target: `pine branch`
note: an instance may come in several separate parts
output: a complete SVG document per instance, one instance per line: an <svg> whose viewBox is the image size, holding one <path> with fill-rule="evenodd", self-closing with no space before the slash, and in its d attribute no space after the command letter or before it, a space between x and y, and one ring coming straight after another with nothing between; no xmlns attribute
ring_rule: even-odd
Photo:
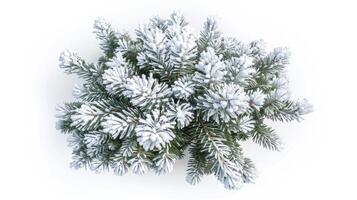
<svg viewBox="0 0 357 200"><path fill-rule="evenodd" d="M248 51L245 44L235 38L227 37L229 38L223 38L222 47L222 53L224 60L228 60L234 58L238 58L245 55Z"/></svg>
<svg viewBox="0 0 357 200"><path fill-rule="evenodd" d="M252 160L248 158L244 158L243 168L242 170L242 174L243 182L246 183L254 183L254 180L256 176L256 169Z"/></svg>
<svg viewBox="0 0 357 200"><path fill-rule="evenodd" d="M251 135L251 133L254 128L255 120L254 120L249 116L242 116L237 119L229 122L227 123L221 123L220 125L221 129L228 133L232 135L232 136L239 135L239 137L243 137L241 139L250 137Z"/></svg>
<svg viewBox="0 0 357 200"><path fill-rule="evenodd" d="M102 72L102 67L101 65L89 64L87 63L75 53L68 50L62 52L59 59L60 62L60 66L66 73L71 74L76 74L80 77L85 79L86 80L91 81L89 80L94 80L100 76Z"/></svg>
<svg viewBox="0 0 357 200"><path fill-rule="evenodd" d="M261 146L270 150L280 151L281 146L281 142L279 136L276 134L275 134L273 129L262 123L256 123L253 133L252 138L253 141Z"/></svg>
<svg viewBox="0 0 357 200"><path fill-rule="evenodd" d="M97 130L99 127L104 116L105 112L103 109L104 106L97 102L92 102L94 103L86 103L82 105L81 106L81 107L77 109L71 117L72 122L71 126L75 127L79 130L83 131L90 130Z"/></svg>
<svg viewBox="0 0 357 200"><path fill-rule="evenodd" d="M108 22L102 18L98 18L100 19L95 20L94 27L93 25L94 30L93 32L95 33L97 38L100 42L100 47L104 52L106 56L110 58L114 56L115 51L118 46L118 41L121 35L121 34L113 30L113 29L109 22Z"/></svg>
<svg viewBox="0 0 357 200"><path fill-rule="evenodd" d="M150 168L152 164L152 160L151 162L147 157L147 156L144 152L140 151L136 152L135 152L133 157L129 160L128 161L129 166L130 164L130 168L131 168L133 173L137 174L142 175L146 173L147 173Z"/></svg>
<svg viewBox="0 0 357 200"><path fill-rule="evenodd" d="M72 102L70 103L66 103L62 105L57 107L56 110L57 113L56 116L58 119L56 126L56 128L62 132L63 133L69 133L75 130L77 130L71 125L73 121L72 121L71 117L74 113L75 114L76 109L80 108L82 104L83 103L77 102Z"/></svg>
<svg viewBox="0 0 357 200"><path fill-rule="evenodd" d="M207 49L207 47L211 47L215 49L215 51L220 52L220 51L222 47L222 43L221 32L218 31L218 27L217 23L215 19L211 17L209 17L204 24L203 31L201 31L200 36L200 37L198 40L198 51L201 52Z"/></svg>
<svg viewBox="0 0 357 200"><path fill-rule="evenodd" d="M119 110L122 110L127 104L126 102L122 100L119 102L114 99L107 99L104 101L86 102L84 103L72 113L70 117L72 121L71 126L81 131L91 131L100 130L102 129L101 125L105 117L110 114Z"/></svg>
<svg viewBox="0 0 357 200"><path fill-rule="evenodd" d="M129 138L123 139L123 141L119 150L119 154L125 158L129 158L133 156L135 151L136 152L137 152L139 147L139 145L137 141L136 142L136 138L133 137Z"/></svg>
<svg viewBox="0 0 357 200"><path fill-rule="evenodd" d="M142 107L140 108L147 109L153 108L156 106L164 102L168 102L168 98L171 94L171 90L169 89L167 84L163 83L159 83L157 79L153 78L152 73L147 77L143 75L141 76L133 76L132 78L128 79L126 85L125 83L124 88L123 94L125 97L130 98L130 102L135 106Z"/></svg>
<svg viewBox="0 0 357 200"><path fill-rule="evenodd" d="M232 151L231 147L226 144L227 140L223 136L221 130L216 127L213 127L205 124L201 124L199 135L199 141L202 146L202 150L207 153L207 158L212 165L211 169L219 181L221 181L227 189L237 189L240 185L239 173L237 165L232 159Z"/></svg>
<svg viewBox="0 0 357 200"><path fill-rule="evenodd" d="M141 48L142 48L140 44L141 44L140 42L133 40L127 35L123 35L121 39L118 40L118 46L116 49L117 51L122 53L124 58L125 58L127 63L137 67L137 57L139 53ZM138 70L137 68L136 71Z"/></svg>
<svg viewBox="0 0 357 200"><path fill-rule="evenodd" d="M264 57L256 61L255 66L257 69L258 73L263 74L273 74L278 73L284 69L289 62L288 60L290 55L290 54L287 49L288 48L275 48L273 51Z"/></svg>
<svg viewBox="0 0 357 200"><path fill-rule="evenodd" d="M125 174L129 171L129 164L128 164L126 159L119 153L120 154L115 154L111 167L114 171L114 173L120 176L121 176Z"/></svg>
<svg viewBox="0 0 357 200"><path fill-rule="evenodd" d="M141 28L136 31L138 38L142 43L142 53L139 53L138 58L138 64L141 69L148 70L154 74L159 74L162 80L169 80L170 74L171 69L174 67L168 64L169 61L168 50L166 47L167 38L163 30L153 27L146 27Z"/></svg>
<svg viewBox="0 0 357 200"><path fill-rule="evenodd" d="M112 98L111 95L108 94L104 87L100 84L96 82L92 82L94 83L85 83L81 86L76 86L73 92L74 97L81 100L82 101L89 101L87 102L99 101L107 99Z"/></svg>
<svg viewBox="0 0 357 200"><path fill-rule="evenodd" d="M198 184L201 180L202 177L205 173L206 168L207 164L206 155L202 150L196 143L193 143L189 150L190 156L188 161L187 170L186 181L191 184L194 185Z"/></svg>
<svg viewBox="0 0 357 200"><path fill-rule="evenodd" d="M142 113L138 110L137 110L130 108L125 108L119 112L113 112L105 117L103 123L102 121L103 130L111 135L114 139L117 138L121 139L125 138L130 137L135 134L134 130L137 125L138 125L139 121L139 120L142 116Z"/></svg>
<svg viewBox="0 0 357 200"><path fill-rule="evenodd" d="M123 34L116 31L105 19L97 19L94 24L94 32L104 53L96 63L88 63L72 51L64 51L60 57L60 66L65 73L77 75L85 81L80 87L76 87L73 93L77 101L65 104L57 108L57 128L62 132L67 134L73 157L72 167L89 169L98 172L113 170L116 175L123 175L130 170L136 174L144 174L151 170L159 175L171 172L177 160L183 158L188 147L189 157L186 180L192 184L198 184L204 175L214 174L226 189L238 189L245 183L253 183L255 176L255 168L253 162L244 156L240 142L251 138L255 143L272 150L280 150L280 139L272 128L263 123L266 119L274 121L285 121L300 120L302 115L309 113L313 110L312 105L305 99L292 101L289 94L287 77L285 69L288 62L289 54L285 48L277 48L266 54L263 41L254 41L246 44L235 38L223 37L214 18L208 18L197 38L182 14L175 12L166 19L157 17L151 19L149 23L136 30L136 37L131 38L127 33Z"/></svg>
<svg viewBox="0 0 357 200"><path fill-rule="evenodd" d="M92 158L87 154L86 147L84 141L84 136L83 132L78 131L74 130L69 136L67 140L68 140L69 146L73 148L72 155L73 155L72 158L71 167L77 169L85 167L86 169L90 167Z"/></svg>
<svg viewBox="0 0 357 200"><path fill-rule="evenodd" d="M154 163L154 167L156 174L161 175L168 173L172 171L175 163L178 157L178 156L174 154L169 152L169 148L167 145L165 149L164 149L153 159Z"/></svg>
<svg viewBox="0 0 357 200"><path fill-rule="evenodd" d="M198 97L196 101L197 102L197 106L204 114L204 120L207 121L211 119L215 120L217 124L218 123L222 122L226 123L233 120L237 119L239 116L247 111L249 107L249 98L243 90L243 88L236 84L230 83L232 84L222 84L217 86L213 86L210 90L209 88L204 95Z"/></svg>
<svg viewBox="0 0 357 200"><path fill-rule="evenodd" d="M299 109L294 102L288 100L282 101L281 101L274 99L270 99L263 107L263 109L261 109L261 113L268 118L274 121L283 121L287 122L295 120L298 121L301 119L298 110Z"/></svg>

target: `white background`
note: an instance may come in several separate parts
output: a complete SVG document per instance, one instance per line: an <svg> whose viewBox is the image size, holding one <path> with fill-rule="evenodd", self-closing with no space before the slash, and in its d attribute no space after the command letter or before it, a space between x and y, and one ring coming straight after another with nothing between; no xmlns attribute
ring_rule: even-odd
<svg viewBox="0 0 357 200"><path fill-rule="evenodd" d="M357 199L356 190L356 141L356 71L357 65L356 46L356 5L351 1L305 1L301 0L293 1L201 1L197 0L181 1L156 0L138 1L133 0L93 1L14 1L0 1L0 119L1 130L0 143L0 199L173 199L282 199ZM191 186L184 181L186 160L179 161L171 174L163 176L151 174L140 176L130 174L120 177L110 173L98 174L88 171L70 169L69 164L71 157L71 152L67 145L65 137L55 130L55 106L59 103L72 100L72 88L78 80L73 76L67 76L58 68L58 59L60 52L67 48L78 52L84 58L93 62L98 58L100 52L92 30L93 20L100 16L107 18L114 26L131 32L140 23L146 23L149 17L156 15L166 16L172 11L178 9L185 13L195 31L199 31L206 16L210 15L217 16L220 22L220 28L225 35L237 37L246 42L257 39L264 39L269 47L286 46L293 52L289 69L290 85L294 98L308 97L315 107L315 112L307 116L303 123L278 124L274 125L286 145L282 152L272 152L261 148L251 143L245 144L246 153L254 160L259 171L259 177L255 184L247 185L238 191L228 191L213 177L205 177L198 186Z"/></svg>

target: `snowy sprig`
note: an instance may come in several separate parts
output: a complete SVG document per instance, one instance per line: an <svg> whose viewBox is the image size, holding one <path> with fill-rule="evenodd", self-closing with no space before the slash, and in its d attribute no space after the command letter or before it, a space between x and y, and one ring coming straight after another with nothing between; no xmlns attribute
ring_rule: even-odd
<svg viewBox="0 0 357 200"><path fill-rule="evenodd" d="M219 51L222 50L222 45L223 41L222 34L218 29L218 24L215 18L211 17L208 17L204 23L203 29L200 34L200 36L198 39L198 45L199 51L203 51L209 47L213 48L215 51Z"/></svg>
<svg viewBox="0 0 357 200"><path fill-rule="evenodd" d="M116 68L121 66L124 67L128 67L126 62L123 57L123 54L120 52L116 52L114 56L115 57L113 57L106 62L106 65L110 68Z"/></svg>
<svg viewBox="0 0 357 200"><path fill-rule="evenodd" d="M172 140L175 136L172 130L174 127L175 123L171 121L168 117L163 114L158 110L152 110L151 114L147 114L145 119L140 119L138 124L135 129L136 135L137 135L139 144L142 145L145 150L161 149Z"/></svg>
<svg viewBox="0 0 357 200"><path fill-rule="evenodd" d="M140 76L134 76L128 80L124 87L123 95L129 98L131 102L134 106L147 107L151 107L157 105L158 103L167 101L167 96L171 95L171 91L165 83L160 83L155 79L153 77L151 73L148 78L144 75Z"/></svg>
<svg viewBox="0 0 357 200"><path fill-rule="evenodd" d="M262 92L262 90L258 89L259 90L255 91L249 95L250 102L251 106L252 106L257 109L258 109L264 105L265 100L267 96L267 95Z"/></svg>
<svg viewBox="0 0 357 200"><path fill-rule="evenodd" d="M169 56L170 64L174 66L174 69L182 73L192 69L196 62L197 50L196 39L193 34L188 27L184 26L184 20L179 17L173 16L174 21L168 28L168 35L172 37L167 43L169 50Z"/></svg>
<svg viewBox="0 0 357 200"><path fill-rule="evenodd" d="M170 67L167 63L168 59L166 44L167 40L164 31L156 27L142 26L137 30L137 34L138 38L142 41L142 52L139 53L137 58L138 62L138 66L143 69L148 69L154 73L164 73L166 76Z"/></svg>
<svg viewBox="0 0 357 200"><path fill-rule="evenodd" d="M177 156L177 155L170 153L165 152L158 155L158 156L153 159L156 167L155 170L158 175L160 175L168 173L172 171L175 163L178 157Z"/></svg>
<svg viewBox="0 0 357 200"><path fill-rule="evenodd" d="M142 43L143 49L142 47L143 52L138 54L137 58L139 67L143 69L148 69L151 73L160 74L162 79L176 78L188 72L192 71L196 62L197 48L195 37L188 26L183 16L179 13L173 13L168 20L163 20L159 18L154 18L149 25L142 26L136 31L138 37Z"/></svg>
<svg viewBox="0 0 357 200"><path fill-rule="evenodd" d="M128 164L130 165L133 172L134 173L139 175L143 175L143 174L147 173L152 163L145 155L139 154L138 155L134 157L129 160L128 159Z"/></svg>
<svg viewBox="0 0 357 200"><path fill-rule="evenodd" d="M81 58L79 56L76 52L68 51L70 50L66 50L60 54L60 59L59 57L60 64L59 64L61 69L62 68L66 73L71 74L77 74L78 76L87 80L91 79L95 79L99 77L100 75L100 71L102 70L101 65L97 64L97 65L91 63L87 63Z"/></svg>
<svg viewBox="0 0 357 200"><path fill-rule="evenodd" d="M113 94L117 93L122 90L127 82L129 74L129 72L127 68L123 67L118 67L114 68L106 69L103 75L103 83L106 87L106 89L108 92Z"/></svg>
<svg viewBox="0 0 357 200"><path fill-rule="evenodd" d="M116 31L109 22L101 18L94 22L94 31L103 52L97 63L88 63L76 53L67 50L61 53L59 61L60 67L65 73L77 75L84 80L81 85L76 86L73 92L76 100L57 107L57 129L69 136L68 141L72 149L73 159L71 166L75 168L85 168L98 172L111 170L118 175L123 175L129 171L141 175L151 170L160 175L173 171L176 160L189 156L186 180L193 185L199 183L205 175L213 174L227 189L239 189L246 183L254 182L256 168L252 161L244 155L241 143L247 139L269 150L280 150L282 142L274 129L266 124L267 119L273 122L278 121L286 122L302 120L302 115L312 112L313 106L305 99L294 101L288 87L288 73L287 68L289 53L286 48L276 48L269 52L265 50L264 43L260 40L247 43L235 38L225 36L219 31L217 21L211 17L207 18L199 35L195 34L182 13L174 12L168 18L154 17L146 24L140 26L136 31L134 37Z"/></svg>
<svg viewBox="0 0 357 200"><path fill-rule="evenodd" d="M174 82L174 83L172 86L172 90L173 94L176 98L183 99L187 99L194 93L195 89L195 84L193 80L192 81L192 76L185 76L181 78L180 78Z"/></svg>
<svg viewBox="0 0 357 200"><path fill-rule="evenodd" d="M84 62L78 55L78 54L69 50L65 50L67 51L62 52L59 59L60 63L59 65L63 70L64 68L65 72L70 73L77 72L74 70L80 70L75 68L76 67L80 68L83 67L83 62Z"/></svg>
<svg viewBox="0 0 357 200"><path fill-rule="evenodd" d="M249 49L245 43L235 38L229 37L224 37L222 43L222 49L223 49L222 53L225 59L226 58L235 58L244 56L242 55L247 55L250 53Z"/></svg>
<svg viewBox="0 0 357 200"><path fill-rule="evenodd" d="M245 55L240 56L242 57L234 57L229 60L226 61L227 71L226 78L230 81L242 85L247 84L247 79L252 77L252 76L256 71L254 67L253 69L253 62L252 58Z"/></svg>
<svg viewBox="0 0 357 200"><path fill-rule="evenodd" d="M110 93L116 93L122 90L129 77L133 74L132 73L128 65L124 59L122 53L118 52L117 52L114 57L109 60L106 64L109 68L110 69L105 70L103 76L103 83L106 87L107 91Z"/></svg>
<svg viewBox="0 0 357 200"><path fill-rule="evenodd" d="M95 102L93 103L85 103L79 108L75 110L74 114L71 115L71 119L72 121L71 126L78 128L80 130L93 130L99 127L101 120L103 116L104 112L100 103Z"/></svg>
<svg viewBox="0 0 357 200"><path fill-rule="evenodd" d="M185 31L183 32L175 35L169 43L168 43L170 51L170 57L169 57L171 66L172 65L174 65L174 69L182 73L186 71L192 70L193 67L196 62L197 51L197 47L196 45L194 36L190 33Z"/></svg>
<svg viewBox="0 0 357 200"><path fill-rule="evenodd" d="M251 119L253 118L249 116L245 116L241 117L238 121L239 127L238 125L239 129L237 129L245 134L249 134L254 128L255 120Z"/></svg>
<svg viewBox="0 0 357 200"><path fill-rule="evenodd" d="M211 83L214 84L223 82L224 77L226 73L226 67L222 61L221 62L222 56L220 55L216 55L214 48L208 47L206 51L201 53L199 62L196 66L197 72L195 73L194 80L200 84L202 85L206 85Z"/></svg>
<svg viewBox="0 0 357 200"><path fill-rule="evenodd" d="M118 137L121 139L123 138L132 136L134 134L134 130L137 125L139 121L140 114L139 111L132 109L126 108L119 112L112 113L105 117L105 121L102 122L102 124L104 131L110 134L114 139Z"/></svg>
<svg viewBox="0 0 357 200"><path fill-rule="evenodd" d="M192 106L188 103L181 103L179 102L175 104L169 104L167 111L167 115L170 120L175 121L178 128L181 129L187 126L192 121L193 117L193 110Z"/></svg>
<svg viewBox="0 0 357 200"><path fill-rule="evenodd" d="M245 113L249 107L249 98L242 88L235 84L224 84L217 86L213 87L206 92L203 96L199 96L197 100L198 106L204 112L204 116L205 120L214 119L218 124L221 120L226 123L232 119L236 119L239 115Z"/></svg>
<svg viewBox="0 0 357 200"><path fill-rule="evenodd" d="M94 30L93 32L97 35L96 36L99 41L100 48L103 50L106 55L106 56L111 57L115 54L115 50L118 46L118 42L121 37L121 33L115 31L109 22L103 18L99 18L95 21L93 26Z"/></svg>

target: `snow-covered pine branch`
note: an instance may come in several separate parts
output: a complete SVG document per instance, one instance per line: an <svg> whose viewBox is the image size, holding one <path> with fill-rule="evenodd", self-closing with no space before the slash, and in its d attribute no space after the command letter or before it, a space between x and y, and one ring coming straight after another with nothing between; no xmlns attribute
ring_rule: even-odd
<svg viewBox="0 0 357 200"><path fill-rule="evenodd" d="M118 52L114 55L114 57L110 59L109 60L106 64L109 68L104 71L103 78L103 83L110 94L115 94L119 93L124 89L125 85L127 82L128 78L132 76L133 73L131 69L127 63L124 59L122 55L122 53Z"/></svg>
<svg viewBox="0 0 357 200"><path fill-rule="evenodd" d="M155 166L155 172L159 175L165 174L171 172L173 169L175 163L178 158L178 156L169 152L166 151L169 149L165 148L167 149L163 149L163 152L159 154L153 159Z"/></svg>
<svg viewBox="0 0 357 200"><path fill-rule="evenodd" d="M197 98L197 106L204 114L204 118L207 122L211 119L215 120L216 123L225 122L229 122L230 120L238 118L238 116L244 113L248 110L249 106L249 98L245 92L244 92L243 88L238 85L233 83L229 84L224 84L216 86L212 86L212 89L209 89L204 95Z"/></svg>
<svg viewBox="0 0 357 200"><path fill-rule="evenodd" d="M188 103L181 103L178 101L177 103L169 104L167 110L167 114L166 114L171 121L175 121L178 128L181 129L189 125L189 124L193 119L193 115L194 115L192 106Z"/></svg>
<svg viewBox="0 0 357 200"><path fill-rule="evenodd" d="M142 145L145 150L162 149L164 146L172 141L175 136L173 129L176 124L172 121L158 109L154 109L151 113L146 115L145 118L141 118L138 124L135 129L137 139L140 145Z"/></svg>
<svg viewBox="0 0 357 200"><path fill-rule="evenodd" d="M120 139L132 136L134 133L135 135L134 130L138 123L141 116L141 115L140 111L130 108L123 108L121 111L113 112L105 117L104 120L101 125L103 126L104 131L110 134L114 139L118 138Z"/></svg>
<svg viewBox="0 0 357 200"><path fill-rule="evenodd" d="M222 134L219 134L220 130L213 126L212 125L202 124L200 128L199 137L202 138L200 142L202 146L202 150L207 153L207 160L209 160L209 164L211 165L211 169L212 173L216 176L218 180L222 182L227 189L238 189L241 185L242 181L239 177L239 166L231 159L232 153L232 148L226 144L226 138L224 138Z"/></svg>
<svg viewBox="0 0 357 200"><path fill-rule="evenodd" d="M187 76L182 77L175 81L173 85L172 86L172 91L175 98L181 99L185 99L187 100L195 91L195 82L193 81L193 77L191 76L185 75Z"/></svg>
<svg viewBox="0 0 357 200"><path fill-rule="evenodd" d="M115 50L118 46L118 42L121 35L120 33L114 30L109 22L103 18L99 18L95 21L93 26L94 30L93 32L97 35L96 36L99 41L100 47L104 52L107 57L112 57L115 52Z"/></svg>
<svg viewBox="0 0 357 200"><path fill-rule="evenodd" d="M90 64L86 63L83 59L78 56L78 54L69 50L66 50L60 54L60 59L59 57L60 65L60 66L66 73L71 74L77 74L78 76L87 80L89 80L97 77L100 76L101 67L100 65Z"/></svg>
<svg viewBox="0 0 357 200"><path fill-rule="evenodd" d="M151 73L147 78L145 75L139 76L133 76L132 78L128 79L126 84L124 85L124 89L123 94L125 97L130 98L130 102L135 106L143 107L146 108L150 108L158 106L160 104L168 101L168 97L171 96L171 90L166 83L159 83L157 79L156 80Z"/></svg>
<svg viewBox="0 0 357 200"><path fill-rule="evenodd" d="M245 183L253 183L255 176L255 167L252 161L244 155L241 143L250 140L270 150L280 150L282 141L272 127L268 126L265 120L289 122L302 120L302 116L313 111L312 105L305 99L292 100L288 86L287 69L289 54L286 48L276 48L269 52L260 40L247 43L232 37L226 37L218 30L217 21L211 17L207 19L200 34L196 36L182 13L174 12L167 18L156 17L138 28L132 38L129 34L123 34L115 30L112 25L102 18L95 21L94 32L104 53L95 64L88 63L76 53L66 50L60 56L60 66L67 74L75 74L84 79L82 85L76 86L73 93L77 101L63 104L57 108L57 128L68 136L68 141L72 150L73 158L72 167L90 169L98 172L111 170L118 175L123 175L130 171L136 174L144 174L151 170L160 175L171 172L177 160L182 159L187 152L188 160L186 181L193 185L199 183L203 176L212 174L228 189L238 189Z"/></svg>
<svg viewBox="0 0 357 200"><path fill-rule="evenodd" d="M227 72L226 67L222 61L221 62L222 57L221 55L217 55L215 51L212 47L208 47L206 51L205 51L200 54L200 58L198 63L196 66L196 70L195 74L193 78L197 84L197 85L205 87L217 84L225 82L224 81L224 77Z"/></svg>
<svg viewBox="0 0 357 200"><path fill-rule="evenodd" d="M222 42L223 38L220 36L222 35L220 31L218 31L218 27L216 19L212 17L208 17L205 22L203 28L203 29L200 34L200 36L198 40L198 48L199 52L201 52L205 50L209 47L213 48L216 52L219 52L221 50L222 46Z"/></svg>

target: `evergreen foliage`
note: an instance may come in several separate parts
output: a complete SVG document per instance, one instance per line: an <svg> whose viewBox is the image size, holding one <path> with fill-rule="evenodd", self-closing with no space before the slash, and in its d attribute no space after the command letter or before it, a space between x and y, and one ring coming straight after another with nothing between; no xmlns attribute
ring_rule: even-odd
<svg viewBox="0 0 357 200"><path fill-rule="evenodd" d="M199 36L192 33L186 20L181 13L172 13L168 19L152 18L148 24L138 27L134 37L117 32L109 23L102 19L95 21L94 30L103 53L97 64L87 63L74 52L64 51L60 56L60 66L66 73L75 74L84 79L83 85L75 87L74 94L77 100L58 107L57 112L58 121L57 128L69 136L69 143L73 150L73 161L71 165L76 168L85 167L96 171L111 170L121 176L130 170L136 174L144 174L150 170L160 175L172 171L177 160L183 158L186 152L189 158L186 180L193 185L199 183L203 176L212 174L228 189L238 189L245 183L254 182L255 168L253 162L243 154L241 144L245 141L250 140L270 150L280 150L281 141L274 130L266 124L266 120L287 122L300 120L301 116L312 111L312 107L306 99L294 101L289 97L286 75L289 53L286 48L277 48L267 53L261 41L254 41L246 44L236 39L223 36L218 30L217 22L212 18L207 19Z"/></svg>

